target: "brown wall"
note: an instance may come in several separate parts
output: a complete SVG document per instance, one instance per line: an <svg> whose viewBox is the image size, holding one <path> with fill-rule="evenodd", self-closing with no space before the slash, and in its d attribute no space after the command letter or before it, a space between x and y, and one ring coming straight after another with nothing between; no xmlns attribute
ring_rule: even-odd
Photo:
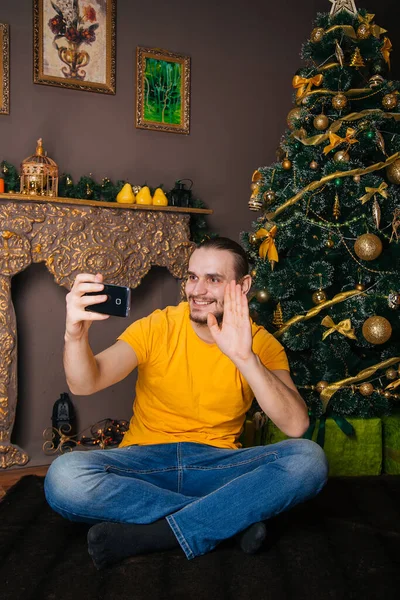
<svg viewBox="0 0 400 600"><path fill-rule="evenodd" d="M42 136L47 153L58 162L61 172L69 172L75 178L92 173L94 178L128 179L133 183L147 182L153 186L163 183L169 189L177 178L189 177L194 180L194 191L214 212L208 223L222 234L238 239L240 231L248 229L254 217L247 207L251 175L255 168L273 162L292 102L291 77L301 65L299 54L302 43L308 38L317 11L330 11L329 0L283 0L279 2L226 0L136 2L131 0L117 0L117 94L111 96L32 84L32 0L1 0L0 22L10 23L11 69L10 116L0 116L0 161L5 159L15 165L34 151L36 140ZM62 348L65 290L56 286L43 265L33 265L13 279L13 297L17 316L19 353L19 400L13 439L31 454L31 465L48 462L41 449L43 429L49 425L52 406L60 393L67 390L62 368ZM163 48L190 55L192 60L191 111L191 134L187 136L139 130L134 127L134 88L135 50L138 45ZM78 412L80 427L85 427L104 417L130 418L134 379L132 374L127 380L90 398L72 397ZM158 269L151 271L133 295L131 318L135 319L178 300L178 285L167 272ZM92 327L92 343L96 351L111 343L126 324L115 318ZM375 13L377 22L388 29L397 13L397 0L369 1L368 9ZM396 39L400 41L397 27L389 32L395 50L392 54L393 76L399 78L396 62Z"/></svg>

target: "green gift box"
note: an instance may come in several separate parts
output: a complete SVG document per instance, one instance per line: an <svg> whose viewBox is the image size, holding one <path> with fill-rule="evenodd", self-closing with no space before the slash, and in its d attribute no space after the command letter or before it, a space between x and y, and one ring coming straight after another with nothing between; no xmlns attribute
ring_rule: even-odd
<svg viewBox="0 0 400 600"><path fill-rule="evenodd" d="M346 421L352 425L354 432L351 436L346 435L340 428L335 420L327 417L325 435L324 448L329 464L329 476L349 476L380 475L382 471L382 421L378 418L367 419L353 418L347 418ZM280 431L270 420L267 425L266 444L273 444L289 438ZM317 420L312 438L315 442L318 434L319 422ZM397 439L400 450L400 429ZM400 474L400 461L397 465Z"/></svg>
<svg viewBox="0 0 400 600"><path fill-rule="evenodd" d="M383 472L387 474L400 474L400 412L392 415L383 417L382 421L383 431Z"/></svg>

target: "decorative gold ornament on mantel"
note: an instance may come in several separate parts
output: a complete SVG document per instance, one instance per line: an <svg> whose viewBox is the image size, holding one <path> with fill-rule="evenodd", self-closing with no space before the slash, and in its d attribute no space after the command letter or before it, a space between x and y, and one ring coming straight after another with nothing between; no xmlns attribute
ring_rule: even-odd
<svg viewBox="0 0 400 600"><path fill-rule="evenodd" d="M37 142L36 153L22 161L20 172L20 193L28 195L35 195L57 197L58 191L58 167L54 160L47 156L42 144L42 137Z"/></svg>

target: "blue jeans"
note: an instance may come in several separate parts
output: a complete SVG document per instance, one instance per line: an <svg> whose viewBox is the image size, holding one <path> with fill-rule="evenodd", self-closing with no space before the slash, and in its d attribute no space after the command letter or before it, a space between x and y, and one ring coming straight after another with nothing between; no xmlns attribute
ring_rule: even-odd
<svg viewBox="0 0 400 600"><path fill-rule="evenodd" d="M327 481L327 462L323 450L312 441L300 439L291 439L272 445L238 449L223 449L196 443L176 443L153 445L135 445L114 449L74 452L60 456L51 465L45 480L45 492L48 503L54 510L70 520L92 523L103 521L147 524L165 517L188 559L207 553L223 540L231 537L256 522L268 519L316 495Z"/></svg>

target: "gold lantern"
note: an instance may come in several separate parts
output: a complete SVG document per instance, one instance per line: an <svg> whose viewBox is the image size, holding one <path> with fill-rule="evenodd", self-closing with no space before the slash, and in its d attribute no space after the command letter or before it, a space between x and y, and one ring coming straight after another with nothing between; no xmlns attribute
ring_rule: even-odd
<svg viewBox="0 0 400 600"><path fill-rule="evenodd" d="M37 142L36 153L22 161L20 173L20 192L24 194L46 196L56 197L58 193L58 166L53 160L46 156L42 143L41 137Z"/></svg>

